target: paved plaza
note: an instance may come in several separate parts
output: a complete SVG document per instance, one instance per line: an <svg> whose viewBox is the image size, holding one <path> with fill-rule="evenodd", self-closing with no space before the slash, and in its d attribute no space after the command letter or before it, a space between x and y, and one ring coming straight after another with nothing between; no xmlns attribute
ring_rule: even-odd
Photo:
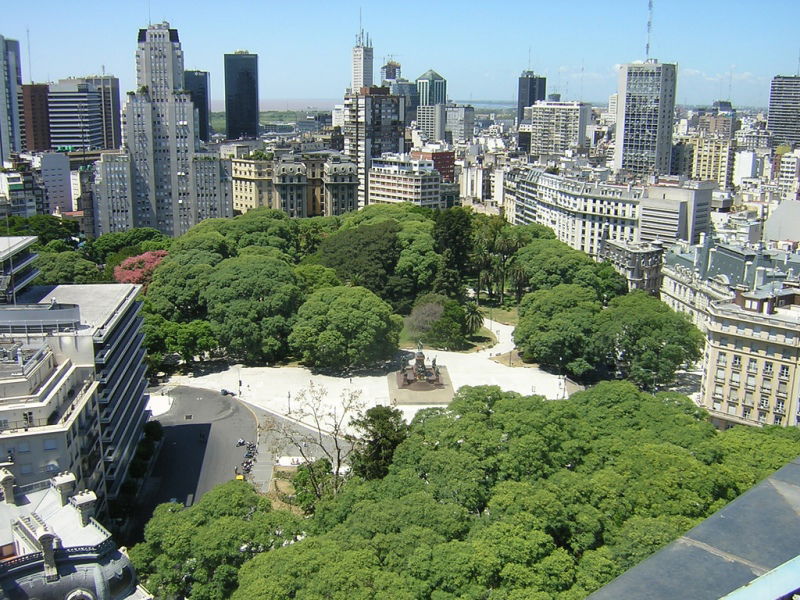
<svg viewBox="0 0 800 600"><path fill-rule="evenodd" d="M327 389L325 404L330 411L341 407L341 397L359 391L365 407L393 404L387 375L340 377L316 374L304 367L247 367L234 365L223 371L200 376L178 375L172 377L167 385L186 385L218 391L224 389L237 393L241 400L271 413L296 418L298 409L298 396L312 384ZM551 399L561 398L572 389L565 391L563 378L534 367L510 367L491 360L493 356L510 353L514 347L512 336L513 327L485 319L484 326L493 331L498 341L496 345L478 352L466 353L443 351L426 351L426 364L436 357L437 364L446 367L454 389L464 386L495 385L505 390L518 392L525 395L538 394ZM434 405L421 404L397 405L408 422L417 411Z"/></svg>

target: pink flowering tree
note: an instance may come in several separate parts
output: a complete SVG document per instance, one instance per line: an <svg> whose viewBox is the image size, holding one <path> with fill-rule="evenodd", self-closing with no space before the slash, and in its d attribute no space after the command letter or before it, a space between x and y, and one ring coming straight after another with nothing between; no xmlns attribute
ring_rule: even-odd
<svg viewBox="0 0 800 600"><path fill-rule="evenodd" d="M167 256L168 252L164 250L155 250L125 259L121 264L114 268L114 280L120 283L130 283L142 285L145 292L152 279L153 273L155 269L162 261Z"/></svg>

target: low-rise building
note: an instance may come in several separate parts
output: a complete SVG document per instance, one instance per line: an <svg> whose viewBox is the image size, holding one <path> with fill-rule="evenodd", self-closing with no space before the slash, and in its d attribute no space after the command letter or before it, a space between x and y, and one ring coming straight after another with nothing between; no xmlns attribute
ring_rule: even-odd
<svg viewBox="0 0 800 600"><path fill-rule="evenodd" d="M732 301L715 302L710 305L704 365L704 374L701 392L702 402L716 425L726 427L734 424L800 426L800 359L797 352L800 347L800 287L787 286L782 283L772 283L749 292L738 292Z"/></svg>
<svg viewBox="0 0 800 600"><path fill-rule="evenodd" d="M65 472L57 473L33 485L19 485L9 468L0 467L0 592L3 598L49 600L152 600L152 596L138 584L135 571L127 555L117 548L110 534L94 517L98 498L93 491L81 490L73 473Z"/></svg>
<svg viewBox="0 0 800 600"><path fill-rule="evenodd" d="M652 244L628 241L602 240L600 247L598 259L609 262L613 265L616 271L626 278L629 291L641 290L658 297L662 279L661 269L663 254L663 246L659 241Z"/></svg>

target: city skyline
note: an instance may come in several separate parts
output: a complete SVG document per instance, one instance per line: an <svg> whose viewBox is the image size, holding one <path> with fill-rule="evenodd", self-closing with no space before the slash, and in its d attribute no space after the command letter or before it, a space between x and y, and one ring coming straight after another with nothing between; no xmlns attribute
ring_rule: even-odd
<svg viewBox="0 0 800 600"><path fill-rule="evenodd" d="M114 4L91 1L80 11L48 0L34 18L20 10L5 14L1 35L21 42L24 83L53 81L65 77L104 72L119 76L121 91L134 90L135 66L131 44L139 28L164 20L179 31L187 59L186 68L210 71L212 110L221 110L224 93L223 55L245 47L261 57L259 78L262 107L294 99L340 101L350 82L351 52L358 29L359 4L309 2L304 12L284 4L255 9L248 2L228 2L225 15L249 16L230 28L220 16L218 3L175 1L148 8L149 2ZM514 4L498 7L496 19L487 19L486 11L464 10L464 5L446 1L435 5L412 2L408 15L427 10L426 19L408 21L407 27L398 27L395 13L363 7L362 25L373 41L376 73L389 55L402 64L404 76L412 80L432 67L447 79L451 98L463 101L495 100L513 102L520 71L530 68L548 78L548 91L560 92L565 99L604 103L616 87L616 65L645 59L647 4L644 0L616 2L613 14L606 6L580 1L569 6ZM752 14L730 10L730 3L714 0L699 5L682 0L655 4L650 56L678 65L678 104L709 104L717 99L730 99L738 106L768 106L770 78L779 74L791 75L797 71L798 49L791 32L792 17L771 21L771 36L752 36ZM68 44L53 53L54 40L62 39L65 31L103 31L103 37L86 35L79 44ZM759 5L759 11L786 11L788 3L769 0ZM26 29L30 30L30 70ZM295 19L302 28L286 27ZM725 52L707 52L714 47Z"/></svg>

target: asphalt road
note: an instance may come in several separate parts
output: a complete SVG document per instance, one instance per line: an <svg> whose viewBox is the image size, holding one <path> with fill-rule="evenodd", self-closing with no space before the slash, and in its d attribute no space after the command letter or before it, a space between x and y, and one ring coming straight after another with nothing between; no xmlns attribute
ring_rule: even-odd
<svg viewBox="0 0 800 600"><path fill-rule="evenodd" d="M178 386L167 391L173 400L169 411L157 417L164 429L163 445L150 476L144 484L128 544L142 540L144 526L158 504L174 501L190 506L215 486L235 478L235 469L241 465L245 448L235 446L239 437L251 442L257 440L257 427L260 426L258 453L250 478L259 490L265 491L268 486L276 456L298 456L299 452L285 437L287 430L294 439L310 439L317 434L311 429L284 418L245 404L230 396L222 396L219 392L197 388ZM310 444L302 449L316 459L323 453ZM326 435L322 441L327 448L332 448L332 439Z"/></svg>

